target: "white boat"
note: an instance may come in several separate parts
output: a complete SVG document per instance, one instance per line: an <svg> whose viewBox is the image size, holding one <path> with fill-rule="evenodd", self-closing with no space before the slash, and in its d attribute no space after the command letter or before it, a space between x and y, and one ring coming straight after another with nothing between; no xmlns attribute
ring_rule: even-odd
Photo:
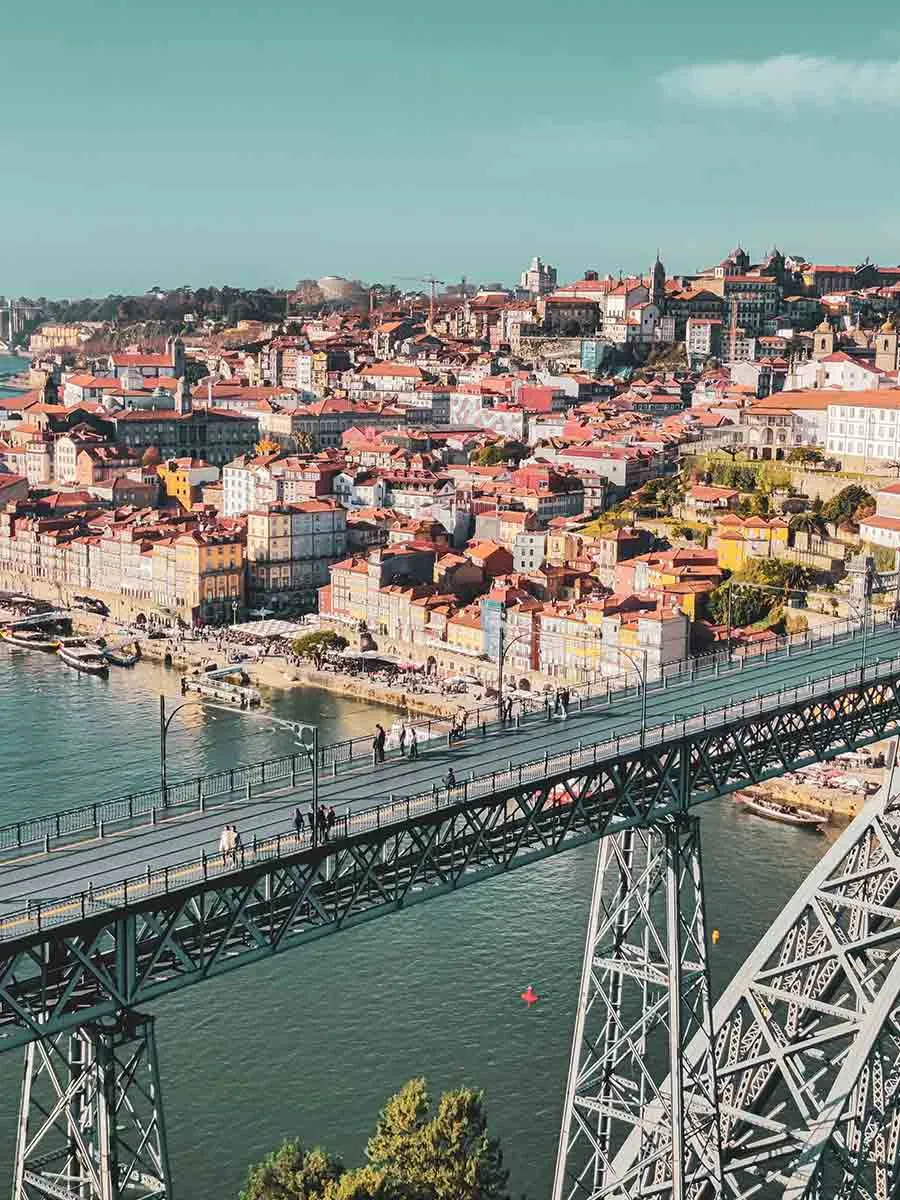
<svg viewBox="0 0 900 1200"><path fill-rule="evenodd" d="M57 650L59 638L39 629L35 630L20 630L14 629L3 629L0 633L4 640L21 649L33 649L52 652Z"/></svg>
<svg viewBox="0 0 900 1200"><path fill-rule="evenodd" d="M68 645L61 645L57 651L59 656L67 665L80 672L108 677L109 665L99 647L89 644L80 647Z"/></svg>
<svg viewBox="0 0 900 1200"><path fill-rule="evenodd" d="M797 809L789 805L776 802L746 792L736 794L735 800L750 811L767 819L791 825L804 827L821 833L827 824L826 818Z"/></svg>

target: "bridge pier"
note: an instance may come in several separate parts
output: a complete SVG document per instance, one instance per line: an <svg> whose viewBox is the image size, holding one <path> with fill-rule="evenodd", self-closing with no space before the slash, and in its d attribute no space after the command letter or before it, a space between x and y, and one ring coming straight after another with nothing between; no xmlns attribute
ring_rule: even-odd
<svg viewBox="0 0 900 1200"><path fill-rule="evenodd" d="M652 1196L662 1200L683 1200L694 1195L710 1200L723 1195L698 818L681 815L662 823L609 835L600 843L552 1199L583 1200L601 1196L626 1200ZM613 1161L632 1134L640 1139L641 1153L624 1174ZM705 1052L689 1064L684 1052L693 1038L705 1045Z"/></svg>
<svg viewBox="0 0 900 1200"><path fill-rule="evenodd" d="M27 1045L17 1140L13 1200L126 1200L171 1200L171 1179L162 1110L153 1017L123 1011L111 1024L92 1024Z"/></svg>

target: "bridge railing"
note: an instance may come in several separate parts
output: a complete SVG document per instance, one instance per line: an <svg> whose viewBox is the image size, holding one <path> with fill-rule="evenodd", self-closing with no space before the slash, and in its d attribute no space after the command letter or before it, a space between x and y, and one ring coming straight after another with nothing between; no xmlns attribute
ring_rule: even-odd
<svg viewBox="0 0 900 1200"><path fill-rule="evenodd" d="M329 841L338 841L395 826L430 813L555 778L560 779L637 750L683 739L691 734L724 727L733 722L838 691L853 685L896 677L900 672L900 655L867 668L862 666L688 717L669 721L636 733L595 742L555 754L548 751L537 758L462 780L449 788L436 786L417 795L397 798L361 810L349 811L340 818ZM260 862L292 857L314 847L312 833L307 831L272 835L240 849L240 863L227 861L221 854L205 854L176 865L153 869L149 864L143 873L50 901L39 901L0 919L0 943L84 919L103 910L114 910L143 903L155 895L195 888ZM521 816L504 814L504 820L514 824Z"/></svg>
<svg viewBox="0 0 900 1200"><path fill-rule="evenodd" d="M202 811L208 803L239 796L249 798L296 785L310 770L309 752L301 751L231 768L167 785L165 793L157 786L114 798L30 818L0 826L0 855L31 846L65 842L87 832L101 836L110 831L157 820L186 811ZM781 654L860 637L860 624L847 620L829 626L828 631L807 630L747 647L740 656L723 649L650 672L647 686L667 687L743 660L766 661ZM626 675L570 687L571 699L578 709L638 694L641 686ZM372 736L368 734L320 747L319 774L334 772L339 767L370 759ZM468 712L467 734L496 725L498 718L496 702ZM448 720L413 721L421 744L448 733ZM530 705L520 697L523 720L541 716L550 700L538 692ZM874 614L873 629L889 624L888 614Z"/></svg>

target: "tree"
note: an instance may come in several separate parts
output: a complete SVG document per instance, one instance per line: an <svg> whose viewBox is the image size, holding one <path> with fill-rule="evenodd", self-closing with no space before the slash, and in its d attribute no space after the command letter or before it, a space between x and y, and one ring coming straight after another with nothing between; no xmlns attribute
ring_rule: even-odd
<svg viewBox="0 0 900 1200"><path fill-rule="evenodd" d="M297 657L313 659L317 665L321 662L323 655L329 651L340 651L346 648L348 643L344 637L330 630L321 630L306 634L294 640L292 647L293 652Z"/></svg>
<svg viewBox="0 0 900 1200"><path fill-rule="evenodd" d="M792 592L808 590L812 582L812 573L801 565L776 559L758 559L750 562L727 582L710 593L707 602L708 613L716 623L723 624L728 620L728 592L731 591L731 618L733 627L742 627L762 621Z"/></svg>
<svg viewBox="0 0 900 1200"><path fill-rule="evenodd" d="M789 463L812 464L818 464L822 462L824 456L820 450L810 447L796 447L790 451L787 460Z"/></svg>
<svg viewBox="0 0 900 1200"><path fill-rule="evenodd" d="M525 449L520 443L506 442L483 447L473 453L472 460L473 465L482 466L491 466L503 464L512 459L516 461L520 460L525 454Z"/></svg>
<svg viewBox="0 0 900 1200"><path fill-rule="evenodd" d="M808 511L792 516L789 523L792 532L805 534L811 538L827 538L828 534L826 523L820 512Z"/></svg>
<svg viewBox="0 0 900 1200"><path fill-rule="evenodd" d="M340 1179L345 1171L341 1160L328 1154L319 1147L307 1151L298 1140L285 1142L261 1163L251 1168L245 1187L240 1194L240 1200L323 1200L326 1187Z"/></svg>
<svg viewBox="0 0 900 1200"><path fill-rule="evenodd" d="M239 1200L509 1200L506 1190L507 1176L497 1140L489 1137L482 1093L465 1087L444 1093L434 1114L424 1079L413 1079L387 1101L366 1150L367 1165L347 1170L341 1161L320 1148L306 1150L299 1141L290 1141L251 1170Z"/></svg>
<svg viewBox="0 0 900 1200"><path fill-rule="evenodd" d="M498 1140L489 1138L482 1093L464 1087L442 1094L435 1116L431 1116L431 1104L424 1078L410 1080L384 1107L366 1152L370 1165L383 1171L400 1185L412 1200L505 1200L508 1173L503 1166Z"/></svg>
<svg viewBox="0 0 900 1200"><path fill-rule="evenodd" d="M399 1190L396 1184L382 1172L369 1166L346 1171L337 1181L327 1183L323 1195L323 1200L405 1200L404 1193Z"/></svg>
<svg viewBox="0 0 900 1200"><path fill-rule="evenodd" d="M868 509L874 507L875 501L871 494L860 485L852 484L843 489L824 505L823 514L826 520L833 523L838 523L853 519L860 509Z"/></svg>
<svg viewBox="0 0 900 1200"><path fill-rule="evenodd" d="M715 623L722 625L727 623L729 611L729 590L731 594L730 611L732 628L741 628L755 624L767 616L774 605L775 597L770 594L755 588L740 587L737 581L721 585L710 593L707 599L707 608L710 616Z"/></svg>

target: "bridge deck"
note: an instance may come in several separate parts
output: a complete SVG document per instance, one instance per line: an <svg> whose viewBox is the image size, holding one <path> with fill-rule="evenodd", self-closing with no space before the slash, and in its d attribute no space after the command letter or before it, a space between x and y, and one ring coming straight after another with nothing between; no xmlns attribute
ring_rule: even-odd
<svg viewBox="0 0 900 1200"><path fill-rule="evenodd" d="M0 868L0 918L36 902L46 903L87 890L201 857L201 853L216 856L220 830L227 821L237 824L244 844L278 834L293 836L292 813L298 803L306 814L312 801L308 775L299 786L255 801L232 801L201 812L166 816L157 823L42 853L30 853ZM636 733L640 724L641 698L632 694L609 707L602 704L571 712L565 721L534 715L517 730L489 730L487 737L473 732L452 747L422 744L418 761L390 759L385 764L357 763L320 779L320 802L335 807L339 817L384 801L440 788L450 766L458 781L538 758L546 749L554 754L586 744ZM859 666L862 658L860 638L833 644L819 643L788 655L783 649L764 661L737 663L713 675L648 692L647 727L799 685ZM874 663L900 654L900 632L886 627L870 635L866 662Z"/></svg>

